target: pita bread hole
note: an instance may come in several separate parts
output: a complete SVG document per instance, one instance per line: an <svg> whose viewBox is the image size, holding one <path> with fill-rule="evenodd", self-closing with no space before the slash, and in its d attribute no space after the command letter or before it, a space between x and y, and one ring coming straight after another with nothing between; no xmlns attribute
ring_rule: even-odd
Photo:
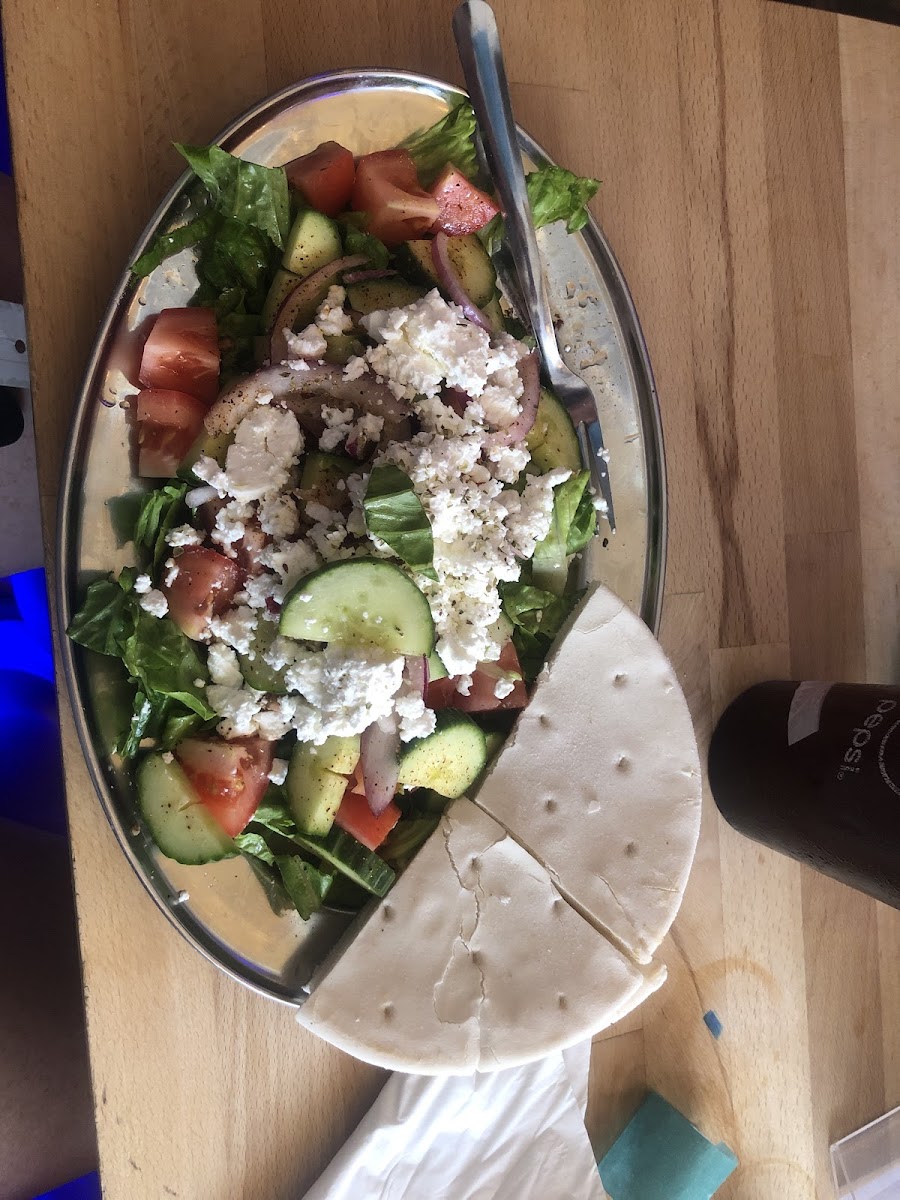
<svg viewBox="0 0 900 1200"><path fill-rule="evenodd" d="M547 728L550 726L550 720L547 715L542 713L538 718L539 723L542 727Z"/></svg>
<svg viewBox="0 0 900 1200"><path fill-rule="evenodd" d="M394 1005L389 1002L383 1005L382 1008L383 1015L385 1020L388 1021L392 1019L394 1014Z"/></svg>
<svg viewBox="0 0 900 1200"><path fill-rule="evenodd" d="M558 1005L560 1009L565 1009L567 1006L567 1000L564 994L559 993L558 998Z"/></svg>
<svg viewBox="0 0 900 1200"><path fill-rule="evenodd" d="M557 801L551 797L547 797L544 802L544 806L547 812L553 812L557 807Z"/></svg>
<svg viewBox="0 0 900 1200"><path fill-rule="evenodd" d="M613 684L616 686L624 686L627 680L627 673L623 671L615 674L613 678Z"/></svg>
<svg viewBox="0 0 900 1200"><path fill-rule="evenodd" d="M625 849L625 855L628 857L635 857L638 853L638 849L635 842L631 841L626 844Z"/></svg>
<svg viewBox="0 0 900 1200"><path fill-rule="evenodd" d="M624 773L629 771L632 765L631 760L626 755L622 754L617 760L616 765L617 770Z"/></svg>
<svg viewBox="0 0 900 1200"><path fill-rule="evenodd" d="M394 915L394 910L388 905L384 903L382 910L382 915L384 920L390 920Z"/></svg>

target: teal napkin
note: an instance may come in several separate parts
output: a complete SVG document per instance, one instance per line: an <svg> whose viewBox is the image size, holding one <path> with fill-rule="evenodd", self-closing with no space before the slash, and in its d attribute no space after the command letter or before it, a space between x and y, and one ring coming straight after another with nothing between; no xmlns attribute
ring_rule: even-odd
<svg viewBox="0 0 900 1200"><path fill-rule="evenodd" d="M612 1200L708 1200L734 1170L739 1160L724 1143L713 1145L683 1116L658 1094L650 1091L634 1116L599 1165L602 1182Z"/></svg>

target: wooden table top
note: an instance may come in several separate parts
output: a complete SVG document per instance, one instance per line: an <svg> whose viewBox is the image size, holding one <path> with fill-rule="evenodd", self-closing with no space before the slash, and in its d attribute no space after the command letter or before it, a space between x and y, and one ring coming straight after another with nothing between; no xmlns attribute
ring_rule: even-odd
<svg viewBox="0 0 900 1200"><path fill-rule="evenodd" d="M740 688L760 678L900 679L896 626L900 523L898 412L900 277L900 30L761 0L653 0L638 6L607 0L504 0L497 5L518 119L566 166L604 179L595 209L630 281L655 368L666 436L671 520L662 641L678 666L704 744L715 716ZM324 69L385 64L461 81L449 26L453 0L347 0L339 6L300 0L58 0L52 6L5 0L3 18L25 276L38 450L48 545L69 416L99 318L136 237L180 168L171 141L205 142L248 105L289 82ZM598 1153L608 1146L648 1085L659 1090L714 1140L725 1139L742 1161L721 1196L771 1200L830 1196L827 1144L900 1101L900 915L733 834L708 801L698 856L681 914L663 948L670 978L663 991L595 1043L588 1122ZM69 806L102 1173L109 1200L173 1196L273 1200L301 1195L371 1103L384 1077L300 1030L288 1011L249 993L206 963L165 923L116 846L88 780L62 699ZM713 1008L725 1027L715 1041L701 1018Z"/></svg>

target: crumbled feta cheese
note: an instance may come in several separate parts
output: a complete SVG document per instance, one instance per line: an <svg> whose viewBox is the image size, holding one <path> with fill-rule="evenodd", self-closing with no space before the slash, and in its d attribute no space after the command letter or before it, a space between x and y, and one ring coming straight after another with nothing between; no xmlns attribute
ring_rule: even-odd
<svg viewBox="0 0 900 1200"><path fill-rule="evenodd" d="M296 699L285 696L270 702L255 718L257 733L268 740L277 741L291 730L297 703Z"/></svg>
<svg viewBox="0 0 900 1200"><path fill-rule="evenodd" d="M515 685L513 680L505 677L500 677L496 682L493 691L494 697L501 701L513 692Z"/></svg>
<svg viewBox="0 0 900 1200"><path fill-rule="evenodd" d="M264 498L259 504L258 517L262 531L276 538L288 538L294 536L299 530L299 517L296 503L289 495L279 495Z"/></svg>
<svg viewBox="0 0 900 1200"><path fill-rule="evenodd" d="M257 717L263 706L265 694L247 686L239 687L211 684L206 688L206 695L209 705L222 719L217 727L218 732L225 737L236 737L249 736L257 732Z"/></svg>
<svg viewBox="0 0 900 1200"><path fill-rule="evenodd" d="M249 652L258 619L257 613L248 606L237 606L218 616L211 617L209 623L209 633L235 649L238 653L245 654Z"/></svg>
<svg viewBox="0 0 900 1200"><path fill-rule="evenodd" d="M151 589L142 595L139 602L142 609L151 615L160 618L164 617L168 611L168 603L166 598L162 592L156 589Z"/></svg>
<svg viewBox="0 0 900 1200"><path fill-rule="evenodd" d="M277 581L276 575L266 572L262 572L248 579L242 592L235 596L235 600L257 610L266 608L268 599L275 596Z"/></svg>
<svg viewBox="0 0 900 1200"><path fill-rule="evenodd" d="M320 565L318 557L312 547L304 541L290 541L280 540L262 550L259 559L261 564L272 569L280 578L280 582L285 590L289 589L301 578Z"/></svg>
<svg viewBox="0 0 900 1200"><path fill-rule="evenodd" d="M186 523L169 530L165 539L168 545L173 548L189 546L200 546L204 540L204 534Z"/></svg>
<svg viewBox="0 0 900 1200"><path fill-rule="evenodd" d="M352 407L343 410L323 405L322 414L326 427L320 437L319 444L320 451L331 452L342 442L346 440L353 430L353 423L355 411Z"/></svg>
<svg viewBox="0 0 900 1200"><path fill-rule="evenodd" d="M271 391L261 390L256 395L256 402L260 405L267 405L274 399L274 395Z"/></svg>
<svg viewBox="0 0 900 1200"><path fill-rule="evenodd" d="M228 447L224 483L225 491L236 500L245 503L282 490L288 482L290 469L297 461L304 445L303 435L295 416L290 411L269 406L256 409L237 426L234 442Z"/></svg>
<svg viewBox="0 0 900 1200"><path fill-rule="evenodd" d="M223 498L228 495L228 480L225 472L214 458L202 454L194 464L192 470L197 477L214 489L217 496Z"/></svg>
<svg viewBox="0 0 900 1200"><path fill-rule="evenodd" d="M211 535L211 540L222 546L228 546L243 539L248 521L253 516L253 509L251 505L237 500L232 500L220 508L216 514L214 526Z"/></svg>
<svg viewBox="0 0 900 1200"><path fill-rule="evenodd" d="M466 696L470 696L473 681L472 674L464 674L459 679L457 683L456 690L459 694Z"/></svg>
<svg viewBox="0 0 900 1200"><path fill-rule="evenodd" d="M356 421L349 439L358 443L373 443L379 441L384 425L384 418L366 412Z"/></svg>
<svg viewBox="0 0 900 1200"><path fill-rule="evenodd" d="M335 510L313 501L306 504L305 509L305 513L310 519L327 527L333 525L342 523L342 516Z"/></svg>
<svg viewBox="0 0 900 1200"><path fill-rule="evenodd" d="M294 334L288 330L284 331L289 353L292 359L319 359L325 354L327 347L324 336L316 324L310 324L298 334Z"/></svg>
<svg viewBox="0 0 900 1200"><path fill-rule="evenodd" d="M145 574L140 574L134 579L133 590L139 595L143 595L149 592L152 587L152 581L149 575Z"/></svg>
<svg viewBox="0 0 900 1200"><path fill-rule="evenodd" d="M213 642L209 647L207 665L212 684L239 689L243 683L243 678L234 649L222 642Z"/></svg>
<svg viewBox="0 0 900 1200"><path fill-rule="evenodd" d="M368 370L368 363L363 355L351 357L345 365L343 373L345 379L349 381L353 381L362 377Z"/></svg>
<svg viewBox="0 0 900 1200"><path fill-rule="evenodd" d="M174 760L174 754L170 751L164 751L161 756L163 762L167 764L171 764Z"/></svg>
<svg viewBox="0 0 900 1200"><path fill-rule="evenodd" d="M314 323L325 336L337 336L348 332L352 329L353 323L348 313L345 312L343 307L346 297L346 293L343 287L335 285L329 288L326 298L319 308Z"/></svg>
<svg viewBox="0 0 900 1200"><path fill-rule="evenodd" d="M271 782L276 785L280 785L284 783L286 779L288 770L288 764L287 760L277 758L273 758L272 765L268 777Z"/></svg>
<svg viewBox="0 0 900 1200"><path fill-rule="evenodd" d="M173 556L166 560L164 565L165 569L164 586L167 588L171 588L175 581L179 573L179 563Z"/></svg>
<svg viewBox="0 0 900 1200"><path fill-rule="evenodd" d="M405 679L394 701L394 710L399 718L399 728L401 740L405 742L417 738L425 737L434 731L436 720L436 712L426 707L421 692L411 688Z"/></svg>
<svg viewBox="0 0 900 1200"><path fill-rule="evenodd" d="M285 678L289 689L300 694L307 703L297 707L293 724L302 740L320 744L330 735L349 736L360 733L375 721L389 715L392 710L392 701L402 682L403 660L373 649L367 651L330 644L321 651L299 651L293 663L286 668Z"/></svg>
<svg viewBox="0 0 900 1200"><path fill-rule="evenodd" d="M458 306L447 303L434 288L424 298L403 308L377 311L362 318L362 324L378 345L366 351L366 357L374 371L384 379L399 399L415 400L417 396L436 397L442 384L460 389L473 397L480 397L490 381L492 387L491 404L504 415L523 389L517 371L509 371L528 350L520 343L504 334L492 341L488 332L468 321Z"/></svg>

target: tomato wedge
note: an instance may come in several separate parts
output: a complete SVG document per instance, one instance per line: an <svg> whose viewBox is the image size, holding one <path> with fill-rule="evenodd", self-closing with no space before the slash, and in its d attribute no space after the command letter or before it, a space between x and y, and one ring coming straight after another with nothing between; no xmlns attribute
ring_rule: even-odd
<svg viewBox="0 0 900 1200"><path fill-rule="evenodd" d="M220 355L215 314L211 308L187 307L162 310L157 317L144 346L139 375L140 382L147 387L173 389L190 394L209 404L217 398L219 384Z"/></svg>
<svg viewBox="0 0 900 1200"><path fill-rule="evenodd" d="M172 478L200 432L207 409L206 404L192 395L179 391L163 389L145 389L138 393L135 412L137 422L138 474L144 478Z"/></svg>
<svg viewBox="0 0 900 1200"><path fill-rule="evenodd" d="M504 709L522 709L527 703L528 698L525 684L521 678L514 681L512 691L500 699L495 694L496 683L504 671L521 675L521 670L515 646L510 639L504 646L496 663L481 664L472 675L472 683L468 696L457 691L458 677L449 677L431 681L427 687L426 704L433 709L452 708L467 712L483 712Z"/></svg>
<svg viewBox="0 0 900 1200"><path fill-rule="evenodd" d="M316 149L287 163L284 168L289 186L301 195L310 206L327 215L334 217L347 208L353 190L356 170L354 158L350 151L335 141L329 141L320 144Z"/></svg>
<svg viewBox="0 0 900 1200"><path fill-rule="evenodd" d="M373 814L365 796L348 790L345 794L335 816L335 824L373 852L384 840L400 818L402 812L392 800L378 817Z"/></svg>
<svg viewBox="0 0 900 1200"><path fill-rule="evenodd" d="M206 631L210 618L228 607L243 581L243 575L236 562L211 549L191 546L184 549L176 559L178 571L171 585L163 588L168 601L170 616L188 637L198 641Z"/></svg>
<svg viewBox="0 0 900 1200"><path fill-rule="evenodd" d="M233 837L243 831L255 812L267 787L273 756L273 744L258 738L237 739L229 742L219 738L190 738L180 742L174 751L178 761L199 799L229 836Z"/></svg>
<svg viewBox="0 0 900 1200"><path fill-rule="evenodd" d="M352 208L368 214L368 231L388 245L397 245L403 241L418 238L430 230L439 215L440 207L437 201L420 187L414 162L408 150L394 149L363 155L357 164L356 177L351 199Z"/></svg>
<svg viewBox="0 0 900 1200"><path fill-rule="evenodd" d="M440 211L434 226L435 231L442 231L449 235L462 235L474 233L485 226L501 210L489 195L474 185L452 164L448 164L430 189L430 193L439 205Z"/></svg>

